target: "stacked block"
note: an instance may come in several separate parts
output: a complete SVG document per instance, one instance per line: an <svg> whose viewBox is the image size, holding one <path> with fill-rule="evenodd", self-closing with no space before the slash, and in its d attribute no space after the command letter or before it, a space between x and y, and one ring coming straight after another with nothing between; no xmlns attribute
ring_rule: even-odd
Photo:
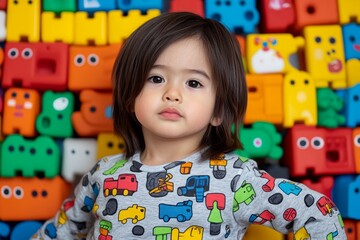
<svg viewBox="0 0 360 240"><path fill-rule="evenodd" d="M276 177L289 177L301 182L333 199L343 214L349 239L358 239L360 235L360 214L357 209L360 167L360 5L358 0L178 0L50 0L12 1L0 0L0 61L1 69L0 110L1 114L0 155L0 218L0 239L25 239L32 235L45 219L52 217L81 175L91 169L99 158L124 152L124 140L113 133L111 97L112 84L111 77L113 64L121 46L134 30L150 19L166 12L189 11L218 21L225 25L239 41L246 72L249 101L240 137L246 149L237 154L255 159ZM272 232L257 225L252 227L244 239L285 239L285 235ZM157 229L160 233L169 230L165 227ZM52 224L46 226L51 236ZM188 166L183 165L182 171L188 171ZM48 211L39 211L45 206Z"/></svg>

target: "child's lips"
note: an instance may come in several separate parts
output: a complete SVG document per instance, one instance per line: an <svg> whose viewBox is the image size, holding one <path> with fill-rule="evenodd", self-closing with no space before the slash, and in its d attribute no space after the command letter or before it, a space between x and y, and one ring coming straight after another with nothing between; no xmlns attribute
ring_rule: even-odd
<svg viewBox="0 0 360 240"><path fill-rule="evenodd" d="M176 109L168 108L163 110L158 114L161 116L166 119L171 120L177 120L181 118L182 118L182 116Z"/></svg>

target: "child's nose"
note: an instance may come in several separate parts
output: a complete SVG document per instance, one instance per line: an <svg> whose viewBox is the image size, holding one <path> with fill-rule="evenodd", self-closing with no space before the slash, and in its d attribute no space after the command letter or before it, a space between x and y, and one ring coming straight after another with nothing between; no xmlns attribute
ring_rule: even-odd
<svg viewBox="0 0 360 240"><path fill-rule="evenodd" d="M165 92L163 97L164 101L177 102L181 102L182 99L179 90L173 87L171 88L170 88Z"/></svg>

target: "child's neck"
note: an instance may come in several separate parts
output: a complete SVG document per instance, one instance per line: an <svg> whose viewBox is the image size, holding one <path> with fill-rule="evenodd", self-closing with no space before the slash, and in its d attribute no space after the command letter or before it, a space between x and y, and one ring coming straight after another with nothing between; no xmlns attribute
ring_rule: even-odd
<svg viewBox="0 0 360 240"><path fill-rule="evenodd" d="M175 161L180 160L189 156L199 150L198 146L194 147L194 145L187 146L186 144L177 144L173 142L161 142L163 143L151 144L146 144L146 148L141 154L141 163L148 165L161 165Z"/></svg>

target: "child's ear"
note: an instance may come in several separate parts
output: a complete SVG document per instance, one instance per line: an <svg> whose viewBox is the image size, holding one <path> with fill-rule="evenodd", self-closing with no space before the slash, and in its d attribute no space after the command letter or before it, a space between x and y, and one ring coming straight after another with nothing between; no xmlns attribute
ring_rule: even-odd
<svg viewBox="0 0 360 240"><path fill-rule="evenodd" d="M210 124L215 127L219 126L219 124L220 126L222 122L222 118L218 117L214 117L210 120Z"/></svg>

